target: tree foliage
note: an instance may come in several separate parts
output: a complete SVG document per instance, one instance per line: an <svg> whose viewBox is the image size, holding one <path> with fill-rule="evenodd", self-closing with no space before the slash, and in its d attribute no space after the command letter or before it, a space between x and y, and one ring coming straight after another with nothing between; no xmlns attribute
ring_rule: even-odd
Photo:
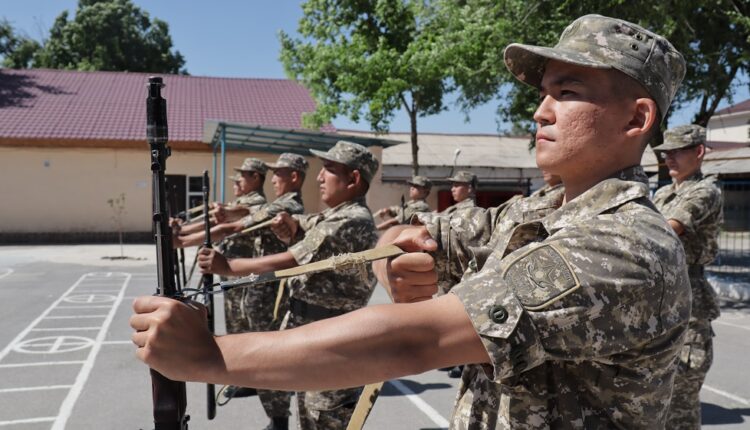
<svg viewBox="0 0 750 430"><path fill-rule="evenodd" d="M68 11L63 11L55 20L44 43L36 45L32 56L33 60L24 64L13 63L18 67L33 66L59 69L178 73L187 73L184 69L185 60L179 51L172 51L172 42L167 23L157 18L151 19L148 13L135 6L130 0L80 0L74 18L70 19ZM27 54L21 58L29 58Z"/></svg>
<svg viewBox="0 0 750 430"><path fill-rule="evenodd" d="M455 62L451 75L460 89L460 102L464 110L486 102L494 95L502 94L505 100L498 109L502 119L530 129L532 116L537 102L536 91L516 81L505 69L502 58L503 47L513 42L554 46L563 29L577 17L591 13L615 17L634 22L668 38L683 54L687 62L687 74L673 107L695 102L700 106L693 119L694 123L705 125L722 98L731 97L732 87L738 85L737 77L750 71L750 2L746 0L681 0L677 1L575 0L558 1L544 0L439 0L439 20L446 30L442 37L464 61Z"/></svg>
<svg viewBox="0 0 750 430"><path fill-rule="evenodd" d="M25 36L18 34L12 26L7 20L0 20L0 56L3 56L2 66L12 68L26 68L30 66L32 62L34 54L40 49L41 45L37 42Z"/></svg>
<svg viewBox="0 0 750 430"><path fill-rule="evenodd" d="M395 112L402 108L409 114L411 125L413 174L418 174L417 118L435 114L445 109L443 97L453 89L446 75L447 65L446 47L440 44L438 34L442 30L433 23L434 12L429 2L416 0L308 0L302 5L304 14L297 31L302 38L296 39L285 33L280 33L282 61L288 76L301 81L311 92L317 103L317 110L303 119L307 127L318 127L339 116L346 116L357 122L362 117L369 122L372 130L382 132L387 131Z"/></svg>

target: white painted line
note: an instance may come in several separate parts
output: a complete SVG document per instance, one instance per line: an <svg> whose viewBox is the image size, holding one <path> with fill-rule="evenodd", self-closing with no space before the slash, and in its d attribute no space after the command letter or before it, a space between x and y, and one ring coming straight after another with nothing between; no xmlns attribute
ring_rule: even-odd
<svg viewBox="0 0 750 430"><path fill-rule="evenodd" d="M56 417L39 417L41 418L24 419L18 420L4 421L0 421L0 426L5 426L21 424L30 424L48 422L54 421Z"/></svg>
<svg viewBox="0 0 750 430"><path fill-rule="evenodd" d="M128 340L129 341L123 341L125 340L121 341L105 341L101 343L104 345L134 345L132 341Z"/></svg>
<svg viewBox="0 0 750 430"><path fill-rule="evenodd" d="M41 366L64 365L79 365L84 363L84 361L58 361L56 362L42 362L22 363L4 364L0 364L0 368L11 368L28 367Z"/></svg>
<svg viewBox="0 0 750 430"><path fill-rule="evenodd" d="M84 305L80 306L60 306L55 309L91 309L102 308L109 309L112 307L108 305Z"/></svg>
<svg viewBox="0 0 750 430"><path fill-rule="evenodd" d="M106 290L98 289L94 290L94 289L90 290L86 289L87 290L78 290L77 289L76 294L88 294L97 293L116 294L118 290L116 289L104 289Z"/></svg>
<svg viewBox="0 0 750 430"><path fill-rule="evenodd" d="M0 279L2 279L11 274L12 272L13 274L13 269L7 268L5 269L1 269L0 272Z"/></svg>
<svg viewBox="0 0 750 430"><path fill-rule="evenodd" d="M73 291L86 277L88 275L83 275L59 298L54 302L23 330L0 352L0 363L17 344L32 331L34 326L35 326L45 318L58 304L62 302L66 295Z"/></svg>
<svg viewBox="0 0 750 430"><path fill-rule="evenodd" d="M106 318L107 315L79 315L75 316L49 316L44 319L72 319L93 318Z"/></svg>
<svg viewBox="0 0 750 430"><path fill-rule="evenodd" d="M748 400L730 393L704 384L702 388L719 395L723 396L746 406L750 406L750 400Z"/></svg>
<svg viewBox="0 0 750 430"><path fill-rule="evenodd" d="M42 391L58 389L68 389L72 387L71 385L55 385L51 386L26 387L14 388L0 389L0 393L24 392L31 391Z"/></svg>
<svg viewBox="0 0 750 430"><path fill-rule="evenodd" d="M86 360L81 369L72 388L61 405L58 415L50 430L64 430L77 400L93 368L94 363L97 356L102 347L102 343L114 318L114 316L123 297L130 280L130 274L125 274L126 276L121 289L114 302L99 332Z"/></svg>
<svg viewBox="0 0 750 430"><path fill-rule="evenodd" d="M38 332L62 331L75 330L99 330L102 328L100 327L67 327L63 328L34 328L29 331Z"/></svg>
<svg viewBox="0 0 750 430"><path fill-rule="evenodd" d="M718 324L746 330L750 330L750 327L736 324L728 323L727 322L714 320L712 323Z"/></svg>
<svg viewBox="0 0 750 430"><path fill-rule="evenodd" d="M399 380L391 380L386 383L391 384L399 391L419 409L426 415L438 426L442 428L449 428L449 422L433 408Z"/></svg>

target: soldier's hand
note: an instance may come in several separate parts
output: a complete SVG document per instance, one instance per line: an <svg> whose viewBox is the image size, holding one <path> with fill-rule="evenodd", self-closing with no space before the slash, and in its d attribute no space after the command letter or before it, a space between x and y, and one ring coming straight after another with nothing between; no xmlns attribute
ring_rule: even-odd
<svg viewBox="0 0 750 430"><path fill-rule="evenodd" d="M196 372L204 373L222 364L222 356L213 336L207 329L207 311L205 307L196 302L180 302L169 298L152 296L143 296L136 299L133 304L134 313L130 319L130 325L136 332L130 337L137 347L136 354L137 358L170 379L181 381L194 380L198 378Z"/></svg>
<svg viewBox="0 0 750 430"><path fill-rule="evenodd" d="M283 242L288 245L296 235L299 227L299 222L286 212L282 212L277 214L270 227L274 234Z"/></svg>
<svg viewBox="0 0 750 430"><path fill-rule="evenodd" d="M426 300L430 299L437 291L437 274L435 270L435 262L432 256L424 251L433 251L437 250L437 244L430 236L426 228L422 226L410 226L402 229L396 238L390 241L408 253L390 260L380 260L373 263L373 269L381 282L389 292L393 300L398 303L407 303Z"/></svg>
<svg viewBox="0 0 750 430"><path fill-rule="evenodd" d="M210 212L212 213L212 218L217 224L222 223L226 221L227 217L226 209L224 205L216 202L214 209Z"/></svg>
<svg viewBox="0 0 750 430"><path fill-rule="evenodd" d="M228 276L232 275L232 272L226 257L214 249L210 248L201 248L198 255L198 264L202 273L208 273Z"/></svg>

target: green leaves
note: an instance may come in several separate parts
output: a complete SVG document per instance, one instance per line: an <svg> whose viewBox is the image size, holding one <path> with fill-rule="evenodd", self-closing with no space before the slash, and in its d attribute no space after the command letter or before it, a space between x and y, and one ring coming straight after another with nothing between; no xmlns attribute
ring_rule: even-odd
<svg viewBox="0 0 750 430"><path fill-rule="evenodd" d="M162 73L187 73L184 68L185 60L179 51L172 51L172 43L167 23L158 19L150 19L149 15L136 6L129 0L80 0L74 19L70 20L68 12L64 11L57 17L50 30L49 36L43 45L37 43L22 45L13 51L17 58L13 64L26 60L20 67L43 67L60 69L126 71ZM11 57L6 55L5 63L9 62Z"/></svg>

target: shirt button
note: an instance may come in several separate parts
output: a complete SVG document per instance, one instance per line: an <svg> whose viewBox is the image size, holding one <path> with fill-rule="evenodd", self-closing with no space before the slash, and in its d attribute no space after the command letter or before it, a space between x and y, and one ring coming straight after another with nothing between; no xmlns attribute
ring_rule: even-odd
<svg viewBox="0 0 750 430"><path fill-rule="evenodd" d="M491 320L495 323L499 324L503 323L507 320L508 316L508 312L502 305L496 305L490 308L489 315Z"/></svg>

